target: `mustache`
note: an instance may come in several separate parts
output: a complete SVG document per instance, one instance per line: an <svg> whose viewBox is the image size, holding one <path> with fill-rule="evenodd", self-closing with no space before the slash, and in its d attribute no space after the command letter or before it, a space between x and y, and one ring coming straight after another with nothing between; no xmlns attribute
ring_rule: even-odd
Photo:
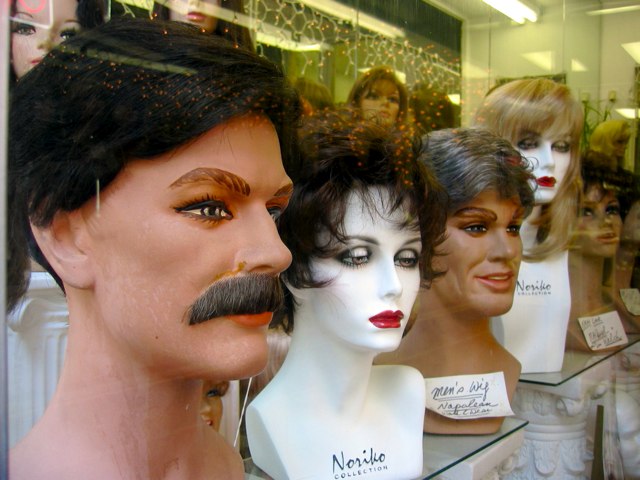
<svg viewBox="0 0 640 480"><path fill-rule="evenodd" d="M214 283L192 304L187 313L188 324L192 325L204 322L219 317L235 315L249 315L275 311L283 305L284 294L278 277L267 274L252 274L233 277L227 277Z"/></svg>

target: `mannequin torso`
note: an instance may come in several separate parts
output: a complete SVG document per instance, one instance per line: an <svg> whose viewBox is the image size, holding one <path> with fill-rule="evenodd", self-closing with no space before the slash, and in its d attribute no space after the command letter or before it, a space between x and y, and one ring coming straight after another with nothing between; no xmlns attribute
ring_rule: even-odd
<svg viewBox="0 0 640 480"><path fill-rule="evenodd" d="M491 328L498 341L519 360L522 366L522 373L559 371L562 366L565 347L565 340L571 305L571 299L568 266L568 252L565 250L549 256L538 262L531 262L524 259L521 264L512 309L506 313L492 318ZM525 253L534 243L538 228L530 223L540 212L540 206L536 206L533 213L524 222L521 231L521 236Z"/></svg>
<svg viewBox="0 0 640 480"><path fill-rule="evenodd" d="M505 386L510 401L514 394L520 373L520 365L517 359L498 343L489 328L489 319L474 319L464 315L456 315L437 304L433 295L428 289L420 292L418 321L404 339L397 351L381 355L375 361L381 363L399 363L417 368L425 378L504 372ZM428 433L445 434L487 434L496 432L504 422L504 417L489 417L471 420L458 420L445 417L427 409L424 422L424 431Z"/></svg>
<svg viewBox="0 0 640 480"><path fill-rule="evenodd" d="M422 421L424 414L425 389L422 377L416 370L402 366L371 366L371 355L364 355L361 362L355 362L321 340L317 349L299 336L293 335L290 351L281 369L272 381L247 409L247 428L253 461L270 475L277 479L330 478L356 469L381 479L409 479L420 475L422 467ZM310 356L310 349L319 356Z"/></svg>

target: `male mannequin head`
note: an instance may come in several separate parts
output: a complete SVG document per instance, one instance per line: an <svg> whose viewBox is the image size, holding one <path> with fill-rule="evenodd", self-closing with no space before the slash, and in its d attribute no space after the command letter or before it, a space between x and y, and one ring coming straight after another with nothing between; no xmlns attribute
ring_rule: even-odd
<svg viewBox="0 0 640 480"><path fill-rule="evenodd" d="M126 457L120 467L151 479L173 467L190 478L215 478L188 469L215 469L222 479L236 477L237 465L228 471L203 455L204 466L190 464L199 448L189 450L182 459L175 445L191 429L187 442L216 435L199 419L200 379L223 381L255 374L267 363L264 328L282 299L276 276L290 264L291 256L279 239L274 221L285 208L293 186L283 163L292 171L296 122L300 110L298 98L277 67L255 55L191 27L173 23L119 20L78 36L51 53L16 89L12 99L10 125L10 308L16 304L23 292L27 253L23 245L29 243L34 257L54 276L65 291L69 306L70 326L67 352L58 390L40 424L16 449L13 464L29 478L37 478L41 472L21 469L34 457L61 465L43 445L82 437L84 454L74 456L75 466L60 476L73 477L93 462L97 477L113 478L112 461L101 464L92 445L106 445L112 458ZM66 424L70 399L80 399L73 407L77 423ZM215 439L200 443L201 452L210 451ZM122 437L122 423L139 435ZM159 436L155 430L175 433L179 438ZM172 457L149 458L166 451Z"/></svg>

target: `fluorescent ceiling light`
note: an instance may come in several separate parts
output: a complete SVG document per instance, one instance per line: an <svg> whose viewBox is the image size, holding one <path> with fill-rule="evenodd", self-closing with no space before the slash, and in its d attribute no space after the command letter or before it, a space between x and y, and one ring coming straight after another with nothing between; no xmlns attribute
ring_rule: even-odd
<svg viewBox="0 0 640 480"><path fill-rule="evenodd" d="M279 35L275 35L259 31L256 34L256 41L259 43L279 48L284 50L300 52L321 51L323 48L322 44L318 43L303 43L286 38Z"/></svg>
<svg viewBox="0 0 640 480"><path fill-rule="evenodd" d="M402 29L348 6L333 0L298 0L309 7L325 13L331 16L336 17L372 31L391 38L401 38L405 37L405 33Z"/></svg>
<svg viewBox="0 0 640 480"><path fill-rule="evenodd" d="M510 18L520 24L524 24L526 19L532 22L536 22L540 11L535 7L530 6L521 0L482 0L487 4Z"/></svg>
<svg viewBox="0 0 640 480"><path fill-rule="evenodd" d="M635 119L639 117L639 109L635 108L620 108L615 111L625 118L630 119Z"/></svg>
<svg viewBox="0 0 640 480"><path fill-rule="evenodd" d="M455 105L459 106L461 101L461 97L460 94L449 94L447 95L450 101Z"/></svg>
<svg viewBox="0 0 640 480"><path fill-rule="evenodd" d="M596 10L586 12L586 14L591 16L613 14L629 12L633 11L640 10L640 5L631 5L629 6L624 6L620 7L608 8Z"/></svg>
<svg viewBox="0 0 640 480"><path fill-rule="evenodd" d="M625 50L634 60L637 64L640 64L640 40L639 42L625 43L620 45L625 49Z"/></svg>

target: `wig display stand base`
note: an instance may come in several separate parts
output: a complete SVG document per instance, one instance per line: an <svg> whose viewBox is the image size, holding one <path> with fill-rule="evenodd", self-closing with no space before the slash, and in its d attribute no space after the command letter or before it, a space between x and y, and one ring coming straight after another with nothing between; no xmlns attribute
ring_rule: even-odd
<svg viewBox="0 0 640 480"><path fill-rule="evenodd" d="M540 479L588 479L593 457L593 435L597 405L603 403L603 398L611 389L619 353L639 340L640 336L630 336L629 344L617 351L599 355L579 352L566 352L562 371L555 373L522 375L512 405L516 416L528 422L524 430L524 442L513 470L500 478L509 480Z"/></svg>

